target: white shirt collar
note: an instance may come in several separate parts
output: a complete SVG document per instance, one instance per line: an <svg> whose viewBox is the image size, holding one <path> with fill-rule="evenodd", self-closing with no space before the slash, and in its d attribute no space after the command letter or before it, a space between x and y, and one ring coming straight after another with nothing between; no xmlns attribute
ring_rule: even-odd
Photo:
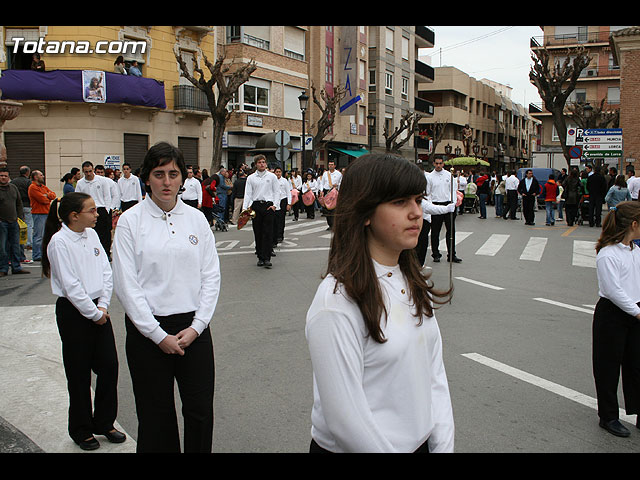
<svg viewBox="0 0 640 480"><path fill-rule="evenodd" d="M82 239L87 239L88 235L86 227L82 232L76 232L72 230L64 223L62 223L62 225L61 230L71 239L75 241L78 241Z"/></svg>
<svg viewBox="0 0 640 480"><path fill-rule="evenodd" d="M172 210L165 212L152 200L150 195L147 195L143 201L149 213L153 216L159 218L166 214L184 214L183 206L185 205L183 201L178 197L176 204Z"/></svg>

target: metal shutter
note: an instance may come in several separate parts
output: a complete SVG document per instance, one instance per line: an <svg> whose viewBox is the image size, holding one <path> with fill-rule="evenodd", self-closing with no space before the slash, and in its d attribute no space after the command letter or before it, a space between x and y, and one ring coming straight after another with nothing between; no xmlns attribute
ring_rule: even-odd
<svg viewBox="0 0 640 480"><path fill-rule="evenodd" d="M7 161L11 179L19 177L19 170L21 166L25 165L30 167L31 171L38 170L42 172L46 178L45 160L44 132L4 132L4 141L7 151Z"/></svg>
<svg viewBox="0 0 640 480"><path fill-rule="evenodd" d="M178 147L181 151L183 155L186 165L190 165L195 167L199 167L198 144L198 138L182 137L178 137Z"/></svg>
<svg viewBox="0 0 640 480"><path fill-rule="evenodd" d="M124 133L124 161L121 163L130 163L132 171L135 171L142 166L145 156L149 148L149 142L148 135L138 134L130 134Z"/></svg>

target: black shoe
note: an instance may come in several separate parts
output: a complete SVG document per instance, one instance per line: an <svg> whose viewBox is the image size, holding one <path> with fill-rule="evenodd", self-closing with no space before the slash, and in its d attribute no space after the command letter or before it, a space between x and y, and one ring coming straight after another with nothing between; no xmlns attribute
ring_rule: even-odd
<svg viewBox="0 0 640 480"><path fill-rule="evenodd" d="M480 216L477 218L482 219L486 219L487 217Z"/></svg>
<svg viewBox="0 0 640 480"><path fill-rule="evenodd" d="M123 443L126 439L126 435L123 433L119 431L114 428L113 430L105 433L101 433L101 435L103 435L112 443Z"/></svg>
<svg viewBox="0 0 640 480"><path fill-rule="evenodd" d="M262 260L260 260L257 262L257 266L260 267L264 266L265 264L266 263Z"/></svg>
<svg viewBox="0 0 640 480"><path fill-rule="evenodd" d="M434 257L433 260L433 262L438 263L440 262L440 257Z"/></svg>
<svg viewBox="0 0 640 480"><path fill-rule="evenodd" d="M630 436L630 432L627 428L622 425L618 419L616 419L606 422L600 419L599 425L610 433L617 436L622 437L626 437Z"/></svg>
<svg viewBox="0 0 640 480"><path fill-rule="evenodd" d="M99 442L93 436L89 438L81 441L75 441L82 450L95 450L99 448L100 446Z"/></svg>
<svg viewBox="0 0 640 480"><path fill-rule="evenodd" d="M271 262L267 260L268 261L264 261L264 267L266 268L270 268L272 267L272 263Z"/></svg>
<svg viewBox="0 0 640 480"><path fill-rule="evenodd" d="M462 261L463 260L454 255L452 261L455 263L461 263ZM449 262L452 260L448 258L447 261Z"/></svg>

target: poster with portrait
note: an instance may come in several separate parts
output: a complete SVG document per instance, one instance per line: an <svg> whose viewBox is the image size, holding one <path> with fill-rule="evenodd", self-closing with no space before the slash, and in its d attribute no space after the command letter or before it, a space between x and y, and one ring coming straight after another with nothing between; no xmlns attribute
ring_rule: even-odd
<svg viewBox="0 0 640 480"><path fill-rule="evenodd" d="M85 102L100 103L106 103L106 76L104 71L96 71L82 70L82 78L83 98Z"/></svg>

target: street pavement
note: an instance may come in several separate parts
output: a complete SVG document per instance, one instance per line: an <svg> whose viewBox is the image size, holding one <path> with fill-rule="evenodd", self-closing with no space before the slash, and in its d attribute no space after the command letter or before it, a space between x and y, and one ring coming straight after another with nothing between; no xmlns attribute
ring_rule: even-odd
<svg viewBox="0 0 640 480"><path fill-rule="evenodd" d="M523 220L505 220L493 217L494 208L489 206L486 220L477 219L478 214L466 213L456 219L457 254L464 262L457 264L427 262L437 289L454 284L454 298L435 312L443 337L445 364L450 385L456 428L456 453L553 453L640 452L640 431L634 427L636 419L621 408L620 417L633 434L628 438L613 437L598 426L591 362L591 322L597 295L594 246L600 229L583 226L568 227L560 220L552 227L544 226L544 211L537 212L536 226L525 226ZM222 291L212 326L216 366L214 453L292 453L309 451L312 394L311 366L304 334L305 315L324 272L331 237L324 218L305 219L303 214L299 223L287 217L285 240L277 250L272 269L257 268L250 224L239 232L233 225L227 232L214 232L221 263ZM0 284L0 452L81 452L66 434L67 393L54 310L55 298L51 293L48 279L41 278L39 265L32 265L32 275L4 277ZM137 421L124 347L124 313L115 295L110 310L120 360L118 425L128 436L126 443L115 445L98 436L101 446L95 453L134 453Z"/></svg>

